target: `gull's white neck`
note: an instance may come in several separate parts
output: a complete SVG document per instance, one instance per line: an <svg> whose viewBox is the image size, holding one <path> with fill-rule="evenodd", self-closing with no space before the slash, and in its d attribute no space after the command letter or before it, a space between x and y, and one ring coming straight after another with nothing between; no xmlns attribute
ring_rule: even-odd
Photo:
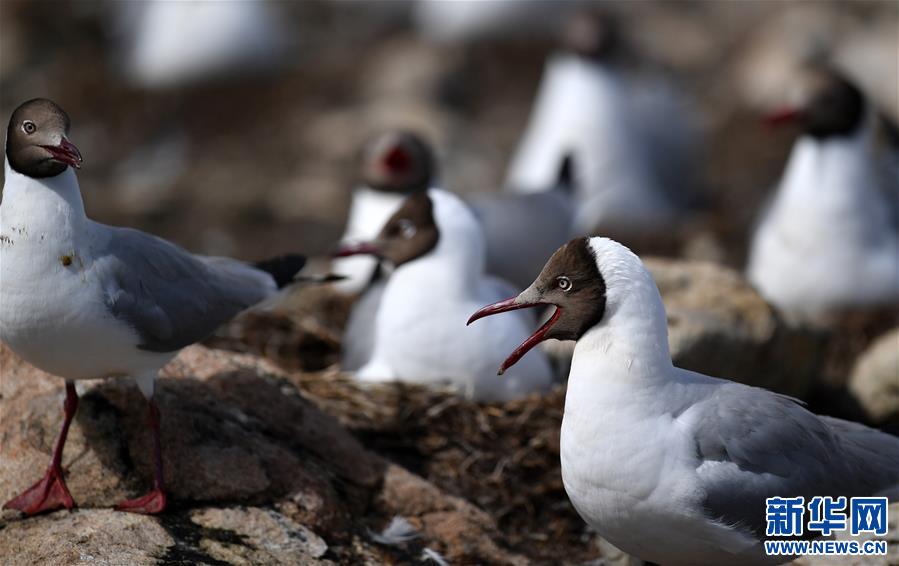
<svg viewBox="0 0 899 566"><path fill-rule="evenodd" d="M435 248L428 253L399 267L391 276L391 286L408 292L407 300L412 300L413 296L428 297L439 296L443 298L466 298L475 297L484 271L485 253L481 234L453 234L441 229L440 238Z"/></svg>
<svg viewBox="0 0 899 566"><path fill-rule="evenodd" d="M592 238L590 244L596 256L597 265L606 285L606 307L602 320L579 339L575 347L569 379L566 409L590 413L598 407L633 401L633 391L669 380L673 368L668 345L666 313L655 281L637 256L619 244L602 238Z"/></svg>
<svg viewBox="0 0 899 566"><path fill-rule="evenodd" d="M66 168L64 172L54 177L35 179L15 171L5 159L5 181L3 191L3 199L0 205L0 228L7 230L13 225L21 224L30 231L63 235L68 232L79 229L87 220L80 190L76 175L71 167Z"/></svg>
<svg viewBox="0 0 899 566"><path fill-rule="evenodd" d="M610 380L653 380L665 377L672 366L668 343L666 316L662 302L654 283L651 288L640 289L642 297L633 296L628 301L604 316L603 321L584 334L576 343L570 380L588 379L595 382Z"/></svg>
<svg viewBox="0 0 899 566"><path fill-rule="evenodd" d="M607 419L615 420L616 415L629 414L634 411L638 414L658 396L657 388L671 379L673 367L668 347L666 318L661 299L652 279L647 274L648 284L629 289L630 299L606 315L601 322L582 336L576 344L569 376L562 432L564 444L587 442L586 438L595 439L609 432Z"/></svg>

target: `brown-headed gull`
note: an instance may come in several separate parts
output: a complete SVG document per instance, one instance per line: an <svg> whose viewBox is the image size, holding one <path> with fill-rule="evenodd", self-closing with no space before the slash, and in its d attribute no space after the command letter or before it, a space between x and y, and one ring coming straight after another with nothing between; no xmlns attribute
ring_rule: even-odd
<svg viewBox="0 0 899 566"><path fill-rule="evenodd" d="M383 131L373 136L364 143L359 157L358 170L358 185L353 189L345 231L341 239L345 243L372 239L376 236L384 224L410 194L431 189L435 176L435 160L430 146L416 133L399 129ZM356 256L334 259L333 270L346 278L335 286L338 290L348 293L360 293L378 274L379 260L373 257Z"/></svg>
<svg viewBox="0 0 899 566"><path fill-rule="evenodd" d="M404 381L438 385L445 384L472 398L486 401L511 399L546 390L552 382L552 371L546 357L539 352L511 373L508 380L499 381L492 378L493 370L504 350L512 347L529 333L530 318L518 316L470 334L458 332L471 309L487 300L495 300L507 294L508 284L484 274L485 245L480 225L467 205L455 195L436 188L411 195L372 241L346 245L338 253L342 255L370 254L390 262L395 268L383 285L368 291L378 293L375 317L360 318L356 310L351 316L344 342L349 345L358 340L367 344L368 350L354 362L362 367L355 373L359 379L373 381Z"/></svg>
<svg viewBox="0 0 899 566"><path fill-rule="evenodd" d="M68 140L69 118L59 106L46 99L33 99L16 108L7 130L3 199L0 210L0 339L28 363L66 380L65 418L49 467L43 479L4 505L32 514L73 506L61 465L66 436L78 402L75 379L131 376L147 400L154 443L154 485L147 495L121 503L117 509L142 513L159 513L166 507L159 429L159 411L153 398L154 382L159 371L181 349L210 335L215 328L241 311L275 294L279 288L291 282L306 260L301 256L286 256L254 265L226 258L193 255L170 242L136 230L102 225L87 218L75 170L83 161L78 149Z"/></svg>
<svg viewBox="0 0 899 566"><path fill-rule="evenodd" d="M669 353L665 310L654 280L636 255L614 240L596 237L574 239L554 253L537 279L518 296L481 308L468 323L486 316L536 306L555 305L555 314L502 363L501 372L528 358L524 354L544 339L576 340L561 432L561 465L563 484L575 508L588 524L612 544L641 559L667 565L755 565L787 562L790 556L767 556L763 542L767 535L767 498L784 497L897 495L899 491L899 438L853 423L810 413L797 400L764 390L674 367Z"/></svg>
<svg viewBox="0 0 899 566"><path fill-rule="evenodd" d="M747 276L764 297L782 309L800 316L815 316L842 309L899 303L899 152L886 146L878 147L876 134L880 118L857 87L832 69L814 68L807 71L795 105L768 116L772 122L797 121L803 132L793 148L778 187L753 236L747 269Z"/></svg>
<svg viewBox="0 0 899 566"><path fill-rule="evenodd" d="M575 210L572 234L612 233L627 237L642 237L666 232L681 219L692 199L692 148L695 144L695 133L686 119L687 107L667 84L654 79L649 85L637 82L624 73L617 61L621 48L620 32L611 18L585 12L572 19L566 29L565 48L548 59L526 130L509 166L506 185L515 192L539 192L551 185L564 157L573 157L578 175L574 193Z"/></svg>

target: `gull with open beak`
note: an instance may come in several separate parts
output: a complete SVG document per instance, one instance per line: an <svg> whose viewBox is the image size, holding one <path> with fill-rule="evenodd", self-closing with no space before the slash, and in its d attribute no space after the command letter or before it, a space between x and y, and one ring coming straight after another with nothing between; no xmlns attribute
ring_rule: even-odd
<svg viewBox="0 0 899 566"><path fill-rule="evenodd" d="M345 245L337 254L341 256L364 254L376 256L396 266L389 278L379 287L370 289L366 294L377 292L374 321L359 314L359 305L351 315L344 341L346 347L365 352L355 376L361 379L375 381L403 381L436 385L448 385L471 398L487 401L511 399L546 390L552 382L552 371L544 354L536 353L503 380L492 379L492 374L502 352L528 336L529 316L517 316L480 328L474 333L459 333L469 312L478 305L508 295L509 285L484 274L485 244L480 225L471 210L456 196L445 191L433 189L413 194L387 222L377 237L371 241ZM364 294L359 304L368 310ZM366 349L353 344L363 340Z"/></svg>
<svg viewBox="0 0 899 566"><path fill-rule="evenodd" d="M641 559L667 565L778 564L792 559L788 556L767 556L762 542L766 537L766 497L786 497L899 495L899 438L854 423L813 414L794 399L761 389L674 367L669 353L666 314L656 283L637 256L617 242L599 237L573 239L552 256L534 283L517 297L483 307L468 322L499 313L547 304L557 307L553 317L509 356L501 367L501 372L527 359L526 353L543 339L576 340L559 443L563 484L578 514L601 536L620 549Z"/></svg>

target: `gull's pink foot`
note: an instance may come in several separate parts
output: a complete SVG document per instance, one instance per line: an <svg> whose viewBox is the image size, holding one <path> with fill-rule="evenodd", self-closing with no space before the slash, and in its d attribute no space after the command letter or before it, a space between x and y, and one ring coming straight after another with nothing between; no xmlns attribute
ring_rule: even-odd
<svg viewBox="0 0 899 566"><path fill-rule="evenodd" d="M44 477L31 487L3 505L3 509L17 509L28 515L35 515L41 513L53 511L64 507L69 510L73 508L74 502L65 483L61 468L51 466Z"/></svg>
<svg viewBox="0 0 899 566"><path fill-rule="evenodd" d="M125 501L118 504L115 509L119 511L129 512L143 514L158 514L164 511L167 505L167 501L165 493L160 488L155 488L150 492L143 496L135 499Z"/></svg>

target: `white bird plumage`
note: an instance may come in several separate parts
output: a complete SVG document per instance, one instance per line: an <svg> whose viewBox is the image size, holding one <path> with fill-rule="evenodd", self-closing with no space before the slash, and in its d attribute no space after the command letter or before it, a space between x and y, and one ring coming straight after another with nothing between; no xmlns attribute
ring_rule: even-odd
<svg viewBox="0 0 899 566"><path fill-rule="evenodd" d="M684 197L673 194L682 179L659 178L659 163L676 160L671 146L687 147L689 140L679 136L677 113L671 114L672 103L665 103L663 111L659 111L660 97L635 97L622 76L611 67L574 54L559 53L548 60L527 129L511 163L507 176L507 186L519 192L541 191L553 184L560 165L567 154L576 162L574 233L589 234L599 230L630 234L650 232L673 223L682 212ZM662 112L670 114L665 118L666 135L655 136L651 133L663 126L657 122ZM647 104L644 108L635 107L641 100ZM679 138L679 143L672 143L671 137Z"/></svg>
<svg viewBox="0 0 899 566"><path fill-rule="evenodd" d="M536 282L514 299L482 308L471 320L515 309L552 303L558 307L558 320L534 336L565 337L576 339L561 430L560 451L563 484L574 506L587 523L614 546L641 559L668 565L775 564L789 561L789 556L766 556L762 541L765 537L766 497L899 495L899 438L850 422L814 415L793 399L769 391L674 367L669 352L665 309L654 280L636 255L613 239L597 238L573 240L554 255ZM564 287L550 284L561 279L567 282ZM519 350L509 360L519 359Z"/></svg>
<svg viewBox="0 0 899 566"><path fill-rule="evenodd" d="M816 316L833 310L899 303L899 203L896 198L899 181L874 151L872 127L876 116L871 112L853 135L817 139L806 134L795 143L773 200L758 225L752 240L747 270L748 277L766 299L785 310L803 316Z"/></svg>
<svg viewBox="0 0 899 566"><path fill-rule="evenodd" d="M765 517L764 497L806 495L869 495L899 487L899 439L869 428L812 414L795 401L775 393L673 367L669 351L665 310L655 283L638 258L620 244L598 237L589 241L608 291L605 319L579 339L574 352L562 426L561 445L562 474L565 488L582 517L615 546L644 559L666 564L756 564L785 562L787 557L766 557L758 536Z"/></svg>
<svg viewBox="0 0 899 566"><path fill-rule="evenodd" d="M439 239L433 250L396 268L384 285L376 316L372 357L356 374L361 380L397 380L439 385L450 385L466 395L479 400L507 400L547 389L552 382L552 371L546 358L539 352L522 366L502 377L495 375L503 350L514 346L528 334L528 316L516 316L494 325L486 325L478 332L464 332L466 316L480 303L498 300L508 287L484 275L485 246L481 229L472 212L458 197L444 191L431 189L427 193L433 204L433 216L439 231Z"/></svg>

